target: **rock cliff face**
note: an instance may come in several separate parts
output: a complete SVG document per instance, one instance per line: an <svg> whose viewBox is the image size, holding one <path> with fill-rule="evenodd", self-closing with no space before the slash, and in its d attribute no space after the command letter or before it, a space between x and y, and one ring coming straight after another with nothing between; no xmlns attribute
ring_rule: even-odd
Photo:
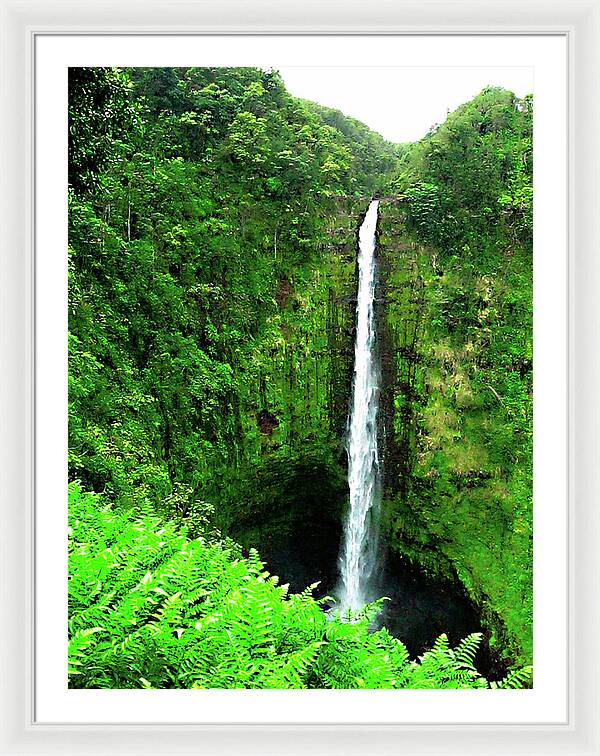
<svg viewBox="0 0 600 756"><path fill-rule="evenodd" d="M343 513L347 501L346 460L343 446L352 376L356 282L356 231L367 200L339 198L328 220L323 244L314 265L290 271L280 282L275 297L277 305L255 338L255 359L260 368L256 379L246 385L240 395L242 460L228 484L228 500L220 502L218 522L223 529L245 547L256 547L271 569L297 589L320 580L322 593L334 587Z"/></svg>
<svg viewBox="0 0 600 756"><path fill-rule="evenodd" d="M386 438L384 519L388 545L393 553L432 576L458 579L480 610L492 644L514 659L530 661L532 652L531 564L532 540L530 498L531 492L531 365L512 348L518 342L522 351L532 344L529 314L531 289L522 282L530 280L531 251L519 246L498 250L486 271L474 271L467 257L440 260L435 251L417 243L407 230L401 203L390 199L381 203L379 242L380 282L379 309L383 375L383 423Z"/></svg>

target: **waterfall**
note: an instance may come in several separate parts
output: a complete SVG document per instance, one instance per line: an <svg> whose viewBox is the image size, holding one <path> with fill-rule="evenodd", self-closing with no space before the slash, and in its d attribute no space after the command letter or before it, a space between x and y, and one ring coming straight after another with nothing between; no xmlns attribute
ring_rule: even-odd
<svg viewBox="0 0 600 756"><path fill-rule="evenodd" d="M359 231L358 267L359 277L356 320L355 361L347 440L348 472L350 499L339 562L341 577L340 604L343 613L360 609L369 600L373 599L370 586L376 568L380 487L380 474L377 435L377 422L380 376L375 351L374 295L376 279L375 240L378 212L378 200L372 200Z"/></svg>

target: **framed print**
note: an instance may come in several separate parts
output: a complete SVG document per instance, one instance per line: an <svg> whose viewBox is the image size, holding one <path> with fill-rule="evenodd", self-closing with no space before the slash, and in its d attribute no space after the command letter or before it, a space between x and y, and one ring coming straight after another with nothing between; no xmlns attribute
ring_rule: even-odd
<svg viewBox="0 0 600 756"><path fill-rule="evenodd" d="M444 4L333 4L307 9L253 2L123 6L3 2L2 13L5 134L2 282L7 328L3 330L3 606L2 753L396 753L598 753L598 566L596 354L596 227L599 3Z"/></svg>

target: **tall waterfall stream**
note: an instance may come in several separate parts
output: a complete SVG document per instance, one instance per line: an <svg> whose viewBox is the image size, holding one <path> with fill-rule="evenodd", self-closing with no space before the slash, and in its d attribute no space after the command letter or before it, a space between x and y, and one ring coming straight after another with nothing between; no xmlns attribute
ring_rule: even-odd
<svg viewBox="0 0 600 756"><path fill-rule="evenodd" d="M371 582L376 569L380 494L380 465L377 436L377 420L380 385L380 374L375 348L374 296L376 281L375 243L378 214L378 200L372 200L359 231L358 267L359 275L356 317L356 332L352 397L347 438L348 472L350 503L344 530L339 562L341 578L340 605L342 612L359 610L372 597Z"/></svg>

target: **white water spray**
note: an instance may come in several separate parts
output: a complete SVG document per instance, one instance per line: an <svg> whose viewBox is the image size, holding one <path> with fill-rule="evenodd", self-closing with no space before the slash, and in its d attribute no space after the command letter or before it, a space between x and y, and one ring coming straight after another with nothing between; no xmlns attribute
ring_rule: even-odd
<svg viewBox="0 0 600 756"><path fill-rule="evenodd" d="M340 556L341 588L340 602L342 613L359 610L372 598L370 586L376 566L380 491L380 476L377 437L377 421L380 375L374 352L375 340L374 303L375 281L375 240L378 212L378 200L372 200L359 231L359 248L358 261L359 275L354 374L347 446L350 505L344 531L344 540Z"/></svg>

